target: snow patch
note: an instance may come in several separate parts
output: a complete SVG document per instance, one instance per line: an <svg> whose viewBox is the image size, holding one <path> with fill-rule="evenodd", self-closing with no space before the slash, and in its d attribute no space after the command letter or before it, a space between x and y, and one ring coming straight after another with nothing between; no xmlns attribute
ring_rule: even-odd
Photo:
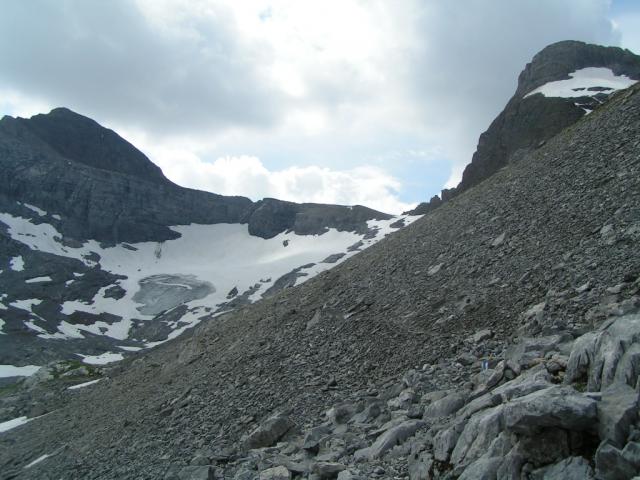
<svg viewBox="0 0 640 480"><path fill-rule="evenodd" d="M68 390L74 390L86 387L94 384L102 380L103 379L98 379L91 381L75 385L68 387Z"/></svg>
<svg viewBox="0 0 640 480"><path fill-rule="evenodd" d="M23 468L26 469L30 468L43 461L51 456L50 454L44 454L28 464Z"/></svg>
<svg viewBox="0 0 640 480"><path fill-rule="evenodd" d="M0 432L5 432L12 429L25 424L32 420L27 418L26 416L22 416L11 420L0 423Z"/></svg>
<svg viewBox="0 0 640 480"><path fill-rule="evenodd" d="M13 257L10 261L10 268L14 271L23 271L24 269L24 261L21 255L16 257Z"/></svg>
<svg viewBox="0 0 640 480"><path fill-rule="evenodd" d="M22 204L22 205L27 208L33 211L39 215L40 216L46 216L47 214L47 212L35 206L25 203Z"/></svg>
<svg viewBox="0 0 640 480"><path fill-rule="evenodd" d="M624 75L616 76L611 69L603 68L591 67L577 70L569 74L570 79L549 82L535 89L523 97L526 98L532 95L539 93L547 97L575 98L595 95L600 92L596 90L588 90L594 88L603 88L602 93L609 94L617 90L628 88L638 82Z"/></svg>
<svg viewBox="0 0 640 480"><path fill-rule="evenodd" d="M0 378L17 377L27 377L33 375L42 367L38 366L30 365L20 367L12 365L0 365Z"/></svg>
<svg viewBox="0 0 640 480"><path fill-rule="evenodd" d="M52 280L53 279L49 276L40 276L42 277L37 277L25 280L25 283L34 283L47 282L51 282Z"/></svg>
<svg viewBox="0 0 640 480"><path fill-rule="evenodd" d="M16 300L8 305L27 311L32 313L32 307L41 303L42 303L42 299L23 299L19 300Z"/></svg>
<svg viewBox="0 0 640 480"><path fill-rule="evenodd" d="M122 360L125 357L119 353L106 352L102 354L94 356L80 354L76 354L83 358L83 363L94 365L102 365Z"/></svg>

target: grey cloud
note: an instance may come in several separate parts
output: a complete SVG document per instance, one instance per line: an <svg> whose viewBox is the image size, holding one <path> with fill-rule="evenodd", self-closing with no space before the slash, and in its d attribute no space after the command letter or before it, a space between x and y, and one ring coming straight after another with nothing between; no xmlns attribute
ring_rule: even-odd
<svg viewBox="0 0 640 480"><path fill-rule="evenodd" d="M132 1L116 0L103 1L91 0L20 0L3 2L3 11L0 17L0 86L19 89L21 93L45 99L56 106L67 106L83 112L95 112L101 117L160 133L178 133L205 126L213 128L231 125L262 126L277 122L280 107L278 96L259 76L249 55L237 42L232 20L221 9L215 17L207 16L205 20L191 19L187 29L179 32L165 31L150 24Z"/></svg>

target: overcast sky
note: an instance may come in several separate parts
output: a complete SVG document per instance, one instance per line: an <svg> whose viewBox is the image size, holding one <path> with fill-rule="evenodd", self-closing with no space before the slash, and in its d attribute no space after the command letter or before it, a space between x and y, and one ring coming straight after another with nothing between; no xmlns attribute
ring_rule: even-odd
<svg viewBox="0 0 640 480"><path fill-rule="evenodd" d="M640 2L633 0L317 0L3 0L0 15L0 114L28 116L63 105L112 128L140 148L177 184L227 194L245 195L255 200L267 196L290 200L364 205L396 213L458 182L463 166L469 162L478 138L514 92L518 73L537 51L552 42L567 39L622 46L640 53Z"/></svg>

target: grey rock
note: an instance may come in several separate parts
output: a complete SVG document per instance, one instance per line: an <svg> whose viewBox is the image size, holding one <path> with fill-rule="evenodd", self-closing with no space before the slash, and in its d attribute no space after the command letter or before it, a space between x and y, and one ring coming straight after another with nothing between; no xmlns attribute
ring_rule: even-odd
<svg viewBox="0 0 640 480"><path fill-rule="evenodd" d="M367 459L371 460L379 458L392 448L402 443L408 438L415 434L418 429L424 426L424 422L417 420L409 420L391 428L379 436L376 440L370 447L356 451L354 455L355 459Z"/></svg>
<svg viewBox="0 0 640 480"><path fill-rule="evenodd" d="M426 407L423 418L435 418L448 416L453 414L463 407L468 397L468 394L464 392L453 392L445 397L435 401Z"/></svg>
<svg viewBox="0 0 640 480"><path fill-rule="evenodd" d="M639 393L626 384L617 383L610 386L603 391L601 399L597 405L598 421L598 431L601 441L607 440L616 447L621 448L625 445L630 427L637 420L638 414L638 409L640 400Z"/></svg>
<svg viewBox="0 0 640 480"><path fill-rule="evenodd" d="M469 464L481 457L499 435L504 428L504 404L478 413L469 419L456 443L456 445L451 455L451 463L457 466L464 466Z"/></svg>
<svg viewBox="0 0 640 480"><path fill-rule="evenodd" d="M287 468L283 466L277 466L275 467L269 468L260 472L259 479L262 480L291 480L291 474Z"/></svg>
<svg viewBox="0 0 640 480"><path fill-rule="evenodd" d="M188 466L183 468L179 471L178 476L179 480L215 480L215 472L213 467L209 466Z"/></svg>
<svg viewBox="0 0 640 480"><path fill-rule="evenodd" d="M466 424L463 420L462 422L458 422L448 428L440 430L434 437L433 444L433 450L435 459L441 462L445 462L449 460L449 456L455 447Z"/></svg>
<svg viewBox="0 0 640 480"><path fill-rule="evenodd" d="M624 458L621 451L608 443L602 442L598 448L595 455L596 477L599 480L614 480L629 479L638 473L636 468Z"/></svg>
<svg viewBox="0 0 640 480"><path fill-rule="evenodd" d="M480 458L465 468L462 474L458 478L458 480L494 480L496 477L498 469L502 462L503 458L494 457L489 458Z"/></svg>
<svg viewBox="0 0 640 480"><path fill-rule="evenodd" d="M465 339L466 342L476 344L484 341L489 339L494 335L490 329L483 329L478 331L473 335L470 336Z"/></svg>
<svg viewBox="0 0 640 480"><path fill-rule="evenodd" d="M280 414L276 414L269 418L250 433L245 441L245 447L249 449L268 447L273 445L285 435L295 425L286 415Z"/></svg>
<svg viewBox="0 0 640 480"><path fill-rule="evenodd" d="M321 479L329 479L336 478L340 472L346 469L345 465L335 462L316 462L313 468L313 472L317 474Z"/></svg>
<svg viewBox="0 0 640 480"><path fill-rule="evenodd" d="M304 438L302 447L306 450L317 450L322 439L326 437L331 431L330 427L325 425L312 428L307 432Z"/></svg>
<svg viewBox="0 0 640 480"><path fill-rule="evenodd" d="M587 378L587 389L591 391L598 391L607 387L615 382L621 382L635 388L636 380L640 374L640 314L628 314L604 324L599 331L587 333L576 340L569 358L564 383L569 384Z"/></svg>
<svg viewBox="0 0 640 480"><path fill-rule="evenodd" d="M424 480L430 478L434 460L433 455L427 452L422 452L410 456L408 462L408 469L410 480Z"/></svg>
<svg viewBox="0 0 640 480"><path fill-rule="evenodd" d="M597 419L596 401L579 393L571 387L553 386L516 399L504 406L505 427L512 431L525 434L534 434L538 429L546 427L558 427L570 430L581 431L593 429Z"/></svg>
<svg viewBox="0 0 640 480"><path fill-rule="evenodd" d="M626 461L632 465L637 469L640 469L640 442L630 442L626 444L622 451L622 455Z"/></svg>
<svg viewBox="0 0 640 480"><path fill-rule="evenodd" d="M594 472L588 461L582 457L571 457L560 461L550 466L532 472L531 476L531 480L594 480Z"/></svg>

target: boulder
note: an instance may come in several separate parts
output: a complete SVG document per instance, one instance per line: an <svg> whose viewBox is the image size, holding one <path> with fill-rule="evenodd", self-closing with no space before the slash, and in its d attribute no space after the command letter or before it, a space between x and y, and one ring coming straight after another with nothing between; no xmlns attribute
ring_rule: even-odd
<svg viewBox="0 0 640 480"><path fill-rule="evenodd" d="M371 460L379 458L392 448L403 443L408 438L414 435L418 429L426 424L418 420L409 420L391 428L379 436L375 442L369 447L356 451L354 455L355 459L367 459Z"/></svg>
<svg viewBox="0 0 640 480"><path fill-rule="evenodd" d="M464 466L469 464L481 457L487 450L504 428L504 404L499 406L479 412L472 416L466 424L461 434L451 455L451 463L457 466L459 465Z"/></svg>
<svg viewBox="0 0 640 480"><path fill-rule="evenodd" d="M287 468L283 466L276 466L278 467L273 467L262 471L259 476L259 480L291 480L291 474Z"/></svg>
<svg viewBox="0 0 640 480"><path fill-rule="evenodd" d="M483 457L478 459L468 466L458 478L458 480L494 480L496 477L498 469L501 464L503 459L498 457L485 458Z"/></svg>
<svg viewBox="0 0 640 480"><path fill-rule="evenodd" d="M578 431L592 430L597 421L597 409L595 400L579 393L574 388L563 386L553 386L516 399L505 405L504 417L505 425L508 430L527 435L532 435L545 427L557 427L569 430Z"/></svg>
<svg viewBox="0 0 640 480"><path fill-rule="evenodd" d="M633 465L624 458L621 451L612 445L606 442L602 442L598 448L595 455L596 477L599 480L614 480L629 479L633 477L637 472Z"/></svg>
<svg viewBox="0 0 640 480"><path fill-rule="evenodd" d="M276 414L269 418L265 421L249 434L245 441L245 448L250 449L269 447L274 445L295 425L286 415L280 414Z"/></svg>
<svg viewBox="0 0 640 480"><path fill-rule="evenodd" d="M534 471L530 476L531 480L594 480L594 472L588 461L582 457L571 457L562 460L552 465Z"/></svg>
<svg viewBox="0 0 640 480"><path fill-rule="evenodd" d="M607 440L616 447L621 448L625 445L630 427L636 420L638 415L639 398L639 394L633 389L626 384L618 383L612 385L603 391L601 399L597 406L598 420L598 432L601 440Z"/></svg>
<svg viewBox="0 0 640 480"><path fill-rule="evenodd" d="M214 468L210 466L188 466L181 469L178 474L178 480L215 480L215 475Z"/></svg>
<svg viewBox="0 0 640 480"><path fill-rule="evenodd" d="M432 418L445 417L453 414L463 407L468 397L468 393L456 391L450 394L445 397L435 401L426 407L423 418Z"/></svg>

